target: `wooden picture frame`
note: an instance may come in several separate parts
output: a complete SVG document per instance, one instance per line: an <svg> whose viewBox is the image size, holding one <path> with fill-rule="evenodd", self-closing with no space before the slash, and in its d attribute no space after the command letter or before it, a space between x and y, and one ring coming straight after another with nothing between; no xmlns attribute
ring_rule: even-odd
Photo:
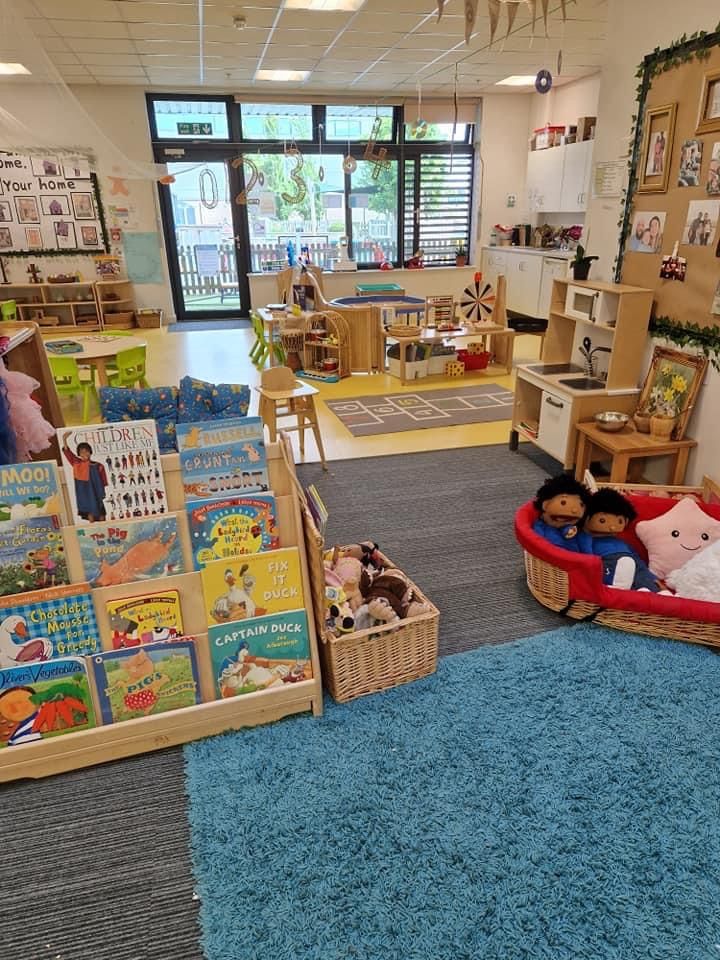
<svg viewBox="0 0 720 960"><path fill-rule="evenodd" d="M682 400L678 407L679 411L677 423L672 434L672 439L678 440L683 439L687 423L694 407L698 392L704 379L709 360L703 356L694 355L663 347L655 346L650 366L638 402L638 410L652 412L655 402L654 391L662 390L661 381L667 380L668 376L681 376L687 381L687 390L681 393Z"/></svg>
<svg viewBox="0 0 720 960"><path fill-rule="evenodd" d="M677 102L647 109L645 116L642 146L637 173L637 193L667 193L671 169L674 135L677 110Z"/></svg>
<svg viewBox="0 0 720 960"><path fill-rule="evenodd" d="M696 134L703 134L720 131L720 69L706 74L704 78L697 125Z"/></svg>

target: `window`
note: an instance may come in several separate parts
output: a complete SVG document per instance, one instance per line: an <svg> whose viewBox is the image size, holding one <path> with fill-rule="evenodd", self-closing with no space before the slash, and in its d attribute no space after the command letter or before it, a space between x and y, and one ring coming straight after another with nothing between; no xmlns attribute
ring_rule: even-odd
<svg viewBox="0 0 720 960"><path fill-rule="evenodd" d="M405 124L405 141L420 144L430 142L446 142L465 143L469 142L469 134L472 128L472 124L459 123L455 125L455 135L453 139L453 123L428 123L425 128L418 128L415 122Z"/></svg>
<svg viewBox="0 0 720 960"><path fill-rule="evenodd" d="M358 161L356 172L352 174L349 198L352 228L351 232L353 257L359 264L376 265L384 258L390 261L397 261L398 163L391 160L389 168L383 168L375 180L372 175L376 165L366 161Z"/></svg>
<svg viewBox="0 0 720 960"><path fill-rule="evenodd" d="M312 106L297 104L288 105L276 104L249 104L243 103L241 107L242 127L243 138L254 140L303 140L308 141L313 140Z"/></svg>
<svg viewBox="0 0 720 960"><path fill-rule="evenodd" d="M330 142L335 141L365 141L369 138L377 117L381 120L380 131L376 138L380 141L393 141L393 131L394 108L390 106L336 106L330 105L325 108L325 139Z"/></svg>
<svg viewBox="0 0 720 960"><path fill-rule="evenodd" d="M455 263L456 250L461 245L468 247L470 235L473 155L467 152L454 155L451 159L450 154L423 154L405 162L405 199L404 250L406 259L418 249L422 249L426 265L447 265Z"/></svg>
<svg viewBox="0 0 720 960"><path fill-rule="evenodd" d="M222 99L214 101L176 100L155 99L151 102L158 139L165 140L171 139L180 140L229 140L229 133L226 100Z"/></svg>

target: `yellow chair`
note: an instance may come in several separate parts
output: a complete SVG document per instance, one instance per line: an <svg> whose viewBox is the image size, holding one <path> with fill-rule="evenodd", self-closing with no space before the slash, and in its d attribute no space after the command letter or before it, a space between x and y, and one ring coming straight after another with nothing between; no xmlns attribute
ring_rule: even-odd
<svg viewBox="0 0 720 960"><path fill-rule="evenodd" d="M0 303L0 317L2 321L6 321L15 322L17 319L17 306L15 300L8 300Z"/></svg>
<svg viewBox="0 0 720 960"><path fill-rule="evenodd" d="M133 387L138 385L144 388L150 387L146 377L146 346L140 346L120 351L117 355L116 360L117 372L110 376L108 384L112 387Z"/></svg>
<svg viewBox="0 0 720 960"><path fill-rule="evenodd" d="M261 386L255 388L259 395L259 412L264 424L268 429L270 442L276 442L279 418L294 417L297 422L294 426L281 425L280 429L286 432L299 432L300 455L304 458L304 441L305 431L309 426L314 435L324 470L328 470L314 400L315 395L319 392L315 387L297 381L292 370L284 365L265 369L261 375Z"/></svg>
<svg viewBox="0 0 720 960"><path fill-rule="evenodd" d="M98 399L94 381L81 379L80 372L77 362L74 358L61 356L48 356L48 360L56 390L59 396L73 397L82 394L83 398L83 410L82 419L83 423L88 423L90 410L90 398Z"/></svg>

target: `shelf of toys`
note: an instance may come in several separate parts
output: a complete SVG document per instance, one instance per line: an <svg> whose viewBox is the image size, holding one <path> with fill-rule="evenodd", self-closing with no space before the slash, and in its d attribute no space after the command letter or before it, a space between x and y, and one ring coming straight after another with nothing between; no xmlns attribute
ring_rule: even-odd
<svg viewBox="0 0 720 960"><path fill-rule="evenodd" d="M92 599L102 651L115 649L106 603L136 597L140 593L178 591L182 613L182 636L192 638L197 668L197 685L202 703L76 731L6 746L7 738L2 740L0 752L0 782L24 778L37 778L179 744L228 731L277 720L292 714L310 711L317 716L322 713L322 687L310 582L297 483L290 446L282 436L280 442L265 446L269 485L275 500L275 521L280 548L297 547L300 580L307 622L309 653L303 676L311 672L311 678L282 683L235 696L223 688L223 699L216 699L217 669L213 669L208 636L207 602L204 598L202 574L194 569L179 454L160 455L168 511L164 517L176 517L184 568L193 572L164 575L153 579L92 588ZM68 579L81 587L87 573L81 560L78 532L82 527L63 526ZM102 713L99 693L88 665L89 685L96 717L99 723ZM65 518L73 515L68 488L64 484ZM234 555L231 560L217 563L237 566L248 557ZM252 555L256 557L273 557L273 550ZM54 661L28 665L46 667Z"/></svg>

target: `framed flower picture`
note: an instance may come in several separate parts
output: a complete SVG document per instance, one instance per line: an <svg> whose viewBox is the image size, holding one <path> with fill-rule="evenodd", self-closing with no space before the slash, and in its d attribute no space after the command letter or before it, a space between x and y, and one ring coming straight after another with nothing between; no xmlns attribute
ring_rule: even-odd
<svg viewBox="0 0 720 960"><path fill-rule="evenodd" d="M677 108L677 103L647 109L645 116L642 148L637 171L637 193L666 193L668 186Z"/></svg>
<svg viewBox="0 0 720 960"><path fill-rule="evenodd" d="M696 133L701 134L720 131L720 70L705 74L703 85Z"/></svg>
<svg viewBox="0 0 720 960"><path fill-rule="evenodd" d="M651 414L659 414L677 419L672 435L672 439L682 439L708 365L707 358L657 346L654 350L651 363L639 399L638 410Z"/></svg>

